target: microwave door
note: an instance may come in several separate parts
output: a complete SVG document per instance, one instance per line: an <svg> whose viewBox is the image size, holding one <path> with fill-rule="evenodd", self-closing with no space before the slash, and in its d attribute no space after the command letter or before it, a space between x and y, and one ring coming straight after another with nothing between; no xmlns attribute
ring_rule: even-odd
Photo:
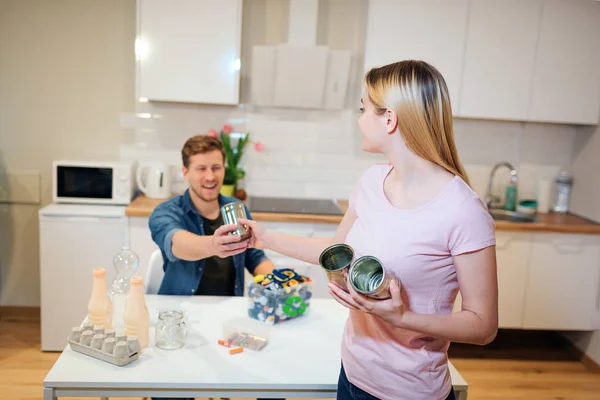
<svg viewBox="0 0 600 400"><path fill-rule="evenodd" d="M58 166L57 171L57 197L63 199L85 199L110 200L113 196L113 169L109 168L70 166Z"/></svg>

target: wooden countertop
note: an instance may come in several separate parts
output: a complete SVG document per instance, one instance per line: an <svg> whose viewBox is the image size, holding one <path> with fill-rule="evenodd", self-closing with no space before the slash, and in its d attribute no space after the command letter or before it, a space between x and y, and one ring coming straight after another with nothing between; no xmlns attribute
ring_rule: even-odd
<svg viewBox="0 0 600 400"><path fill-rule="evenodd" d="M547 232L566 233L593 234L600 234L600 224L585 219L571 214L537 214L538 221L523 223L504 221L495 221L497 230L510 231ZM260 212L252 212L253 219L258 221L281 222L329 223L337 224L342 221L342 216L326 215L296 214L291 214ZM134 217L149 217L156 206L165 201L165 199L152 199L148 198L144 195L140 195L132 201L126 209L126 215ZM348 201L338 201L344 213L348 206Z"/></svg>

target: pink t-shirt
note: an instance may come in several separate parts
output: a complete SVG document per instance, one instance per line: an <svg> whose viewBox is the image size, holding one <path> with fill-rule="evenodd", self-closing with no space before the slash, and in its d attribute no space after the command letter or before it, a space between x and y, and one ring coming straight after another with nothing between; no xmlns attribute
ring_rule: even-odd
<svg viewBox="0 0 600 400"><path fill-rule="evenodd" d="M358 217L347 235L346 243L354 248L355 256L372 255L382 261L387 273L399 279L402 285L401 292L404 304L412 311L423 314L450 314L459 289L452 256L495 245L495 226L481 199L458 175L433 199L418 208L402 210L393 206L384 193L384 180L392 168L391 164L373 165L362 176L349 200L349 207ZM352 310L346 323L342 346L342 360L349 382L380 399L396 400L400 399L427 400L445 399L452 388L447 363L448 341L438 339L413 331L397 328L370 314Z"/></svg>

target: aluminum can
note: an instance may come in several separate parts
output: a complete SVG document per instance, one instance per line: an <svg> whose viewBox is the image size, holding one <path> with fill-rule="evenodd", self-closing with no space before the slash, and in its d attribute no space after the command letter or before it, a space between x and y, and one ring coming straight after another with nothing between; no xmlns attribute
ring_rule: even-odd
<svg viewBox="0 0 600 400"><path fill-rule="evenodd" d="M391 297L389 289L389 283L390 279L385 270L380 260L375 257L367 255L359 258L350 266L349 275L349 281L355 291L367 297L375 299L387 299Z"/></svg>
<svg viewBox="0 0 600 400"><path fill-rule="evenodd" d="M221 214L223 218L224 224L234 224L239 226L235 231L229 233L229 235L233 235L237 234L241 236L241 241L247 240L251 237L251 233L250 228L246 225L239 224L237 219L242 218L247 219L247 215L246 213L244 204L241 202L233 202L223 205L221 208Z"/></svg>
<svg viewBox="0 0 600 400"><path fill-rule="evenodd" d="M334 283L343 289L347 289L346 280L346 273L352 262L354 255L354 250L349 246L345 244L333 244L325 249L321 254L319 258L319 263L325 271L326 274L329 281Z"/></svg>

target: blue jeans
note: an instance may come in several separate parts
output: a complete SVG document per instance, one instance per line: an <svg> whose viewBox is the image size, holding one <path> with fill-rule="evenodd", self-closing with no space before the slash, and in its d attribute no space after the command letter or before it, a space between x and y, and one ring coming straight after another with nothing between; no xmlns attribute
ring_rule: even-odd
<svg viewBox="0 0 600 400"><path fill-rule="evenodd" d="M357 387L348 381L346 374L342 365L339 377L336 400L377 400L379 399ZM453 388L446 399L447 400L456 400Z"/></svg>

